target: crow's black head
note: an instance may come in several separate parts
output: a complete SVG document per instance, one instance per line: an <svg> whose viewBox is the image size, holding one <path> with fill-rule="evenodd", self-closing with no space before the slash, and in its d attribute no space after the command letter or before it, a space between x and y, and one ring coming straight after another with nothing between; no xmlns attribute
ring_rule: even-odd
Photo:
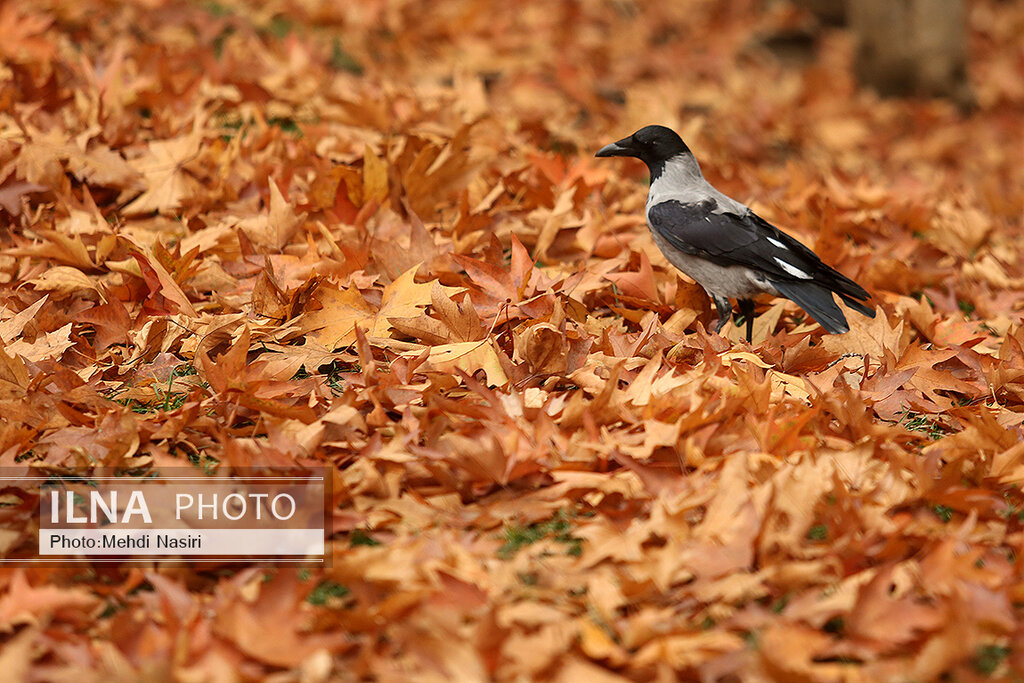
<svg viewBox="0 0 1024 683"><path fill-rule="evenodd" d="M660 166L669 159L680 154L690 154L690 151L679 136L672 130L666 127L657 125L651 125L640 129L630 136L608 145L597 152L596 157L603 157L624 156L637 158L643 161L650 167Z"/></svg>

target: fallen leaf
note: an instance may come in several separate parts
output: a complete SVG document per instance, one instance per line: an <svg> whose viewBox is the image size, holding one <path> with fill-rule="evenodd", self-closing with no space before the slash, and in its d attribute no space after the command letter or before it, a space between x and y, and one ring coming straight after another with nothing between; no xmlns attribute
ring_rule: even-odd
<svg viewBox="0 0 1024 683"><path fill-rule="evenodd" d="M486 374L488 386L502 386L508 382L503 366L493 345L487 339L477 342L466 342L431 346L426 360L436 371L450 372L456 368L470 374L482 369ZM420 354L417 350L401 354L406 357L415 358Z"/></svg>

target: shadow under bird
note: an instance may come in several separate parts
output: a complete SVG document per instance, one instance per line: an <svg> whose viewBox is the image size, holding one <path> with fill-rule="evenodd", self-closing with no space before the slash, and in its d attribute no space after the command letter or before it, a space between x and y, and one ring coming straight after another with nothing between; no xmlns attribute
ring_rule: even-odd
<svg viewBox="0 0 1024 683"><path fill-rule="evenodd" d="M705 180L696 159L677 133L666 127L654 125L644 127L627 137L606 146L597 152L596 157L636 157L647 165L651 178L646 208L647 222L655 242L670 263L701 285L715 303L719 316L716 332L720 332L732 315L731 297L737 299L738 311L745 319L747 343L752 341L754 302L752 297L762 293L789 298L801 307L830 333L842 333L850 330L846 318L832 296L836 294L848 306L869 317L874 317L875 311L864 303L870 295L858 284L824 263L813 251L758 216L745 205L723 194Z"/></svg>

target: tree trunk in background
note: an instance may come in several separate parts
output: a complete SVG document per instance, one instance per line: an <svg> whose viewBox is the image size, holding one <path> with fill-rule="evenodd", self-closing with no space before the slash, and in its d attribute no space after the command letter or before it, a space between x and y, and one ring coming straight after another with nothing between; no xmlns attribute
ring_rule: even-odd
<svg viewBox="0 0 1024 683"><path fill-rule="evenodd" d="M970 104L971 98L966 77L966 13L963 0L847 0L847 20L857 39L856 73L861 83L873 87L882 95L925 95L950 97L962 105Z"/></svg>

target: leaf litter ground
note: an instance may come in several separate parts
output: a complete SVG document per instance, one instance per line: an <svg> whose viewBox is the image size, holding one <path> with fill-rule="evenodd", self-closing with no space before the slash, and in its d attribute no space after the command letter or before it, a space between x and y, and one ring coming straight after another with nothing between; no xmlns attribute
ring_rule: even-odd
<svg viewBox="0 0 1024 683"><path fill-rule="evenodd" d="M317 465L330 467L334 488L330 569L30 569L0 573L0 664L13 680L803 680L978 680L1023 671L1024 373L1021 128L1024 123L1022 8L1011 3L970 3L972 112L931 100L881 100L852 82L852 38L840 30L818 29L815 59L794 67L773 56L766 38L814 24L788 3L492 3L476 0L411 3L222 2L121 4L87 1L0 4L0 297L0 467L19 468ZM709 179L801 239L872 292L880 315L829 337L790 302L762 300L751 346L734 325L709 335L714 316L703 293L666 264L643 227L643 168L591 159L596 148L652 121L676 127L702 160ZM9 499L0 544L14 547L26 518Z"/></svg>

